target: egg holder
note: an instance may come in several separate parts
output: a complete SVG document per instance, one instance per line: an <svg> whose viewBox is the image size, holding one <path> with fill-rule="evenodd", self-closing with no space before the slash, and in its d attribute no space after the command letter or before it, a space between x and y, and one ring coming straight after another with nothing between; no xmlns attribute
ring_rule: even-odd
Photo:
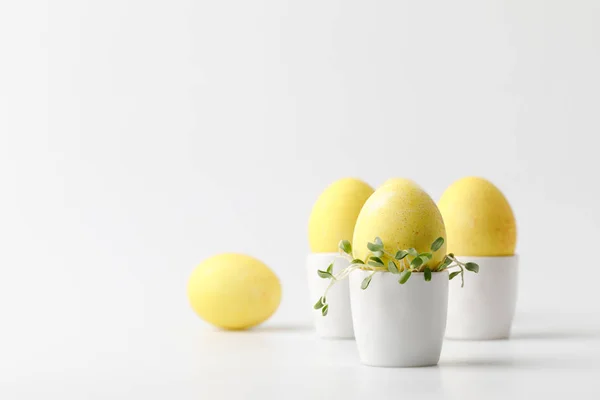
<svg viewBox="0 0 600 400"><path fill-rule="evenodd" d="M336 305L328 313L326 317L323 317L320 312L314 312L314 319L317 335L322 338L337 339L353 339L354 335L350 299L349 281L347 280L334 285L329 291L327 297L329 302ZM330 281L320 278L317 272L319 270L326 270L329 265L333 262L333 274L337 274L349 266L349 261L339 256L339 253L314 253L308 255L306 265L310 299L319 298L325 291Z"/></svg>
<svg viewBox="0 0 600 400"><path fill-rule="evenodd" d="M403 285L398 284L398 275L387 273L378 273L373 275L368 290L362 290L360 286L363 279L369 275L370 271L356 270L349 275L352 315L358 352L361 363L371 366L382 367L415 367L432 366L438 363L442 348L448 308L448 290L449 284L448 271L434 272L430 281L425 281L423 273L413 273L410 279Z"/></svg>
<svg viewBox="0 0 600 400"><path fill-rule="evenodd" d="M507 339L510 335L512 323L516 308L518 281L518 255L512 256L484 257L456 256L465 262L476 262L479 266L479 273L471 275L466 285L461 288L459 279L450 280L448 318L445 337L451 339L474 340L484 340Z"/></svg>

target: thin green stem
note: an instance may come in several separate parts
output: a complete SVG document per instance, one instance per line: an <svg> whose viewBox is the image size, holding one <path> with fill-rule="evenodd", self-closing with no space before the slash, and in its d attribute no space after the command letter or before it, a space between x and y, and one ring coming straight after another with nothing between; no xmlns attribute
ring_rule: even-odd
<svg viewBox="0 0 600 400"><path fill-rule="evenodd" d="M461 282L461 288L464 287L464 276L465 264L461 262L454 257L452 256L447 256L460 268Z"/></svg>
<svg viewBox="0 0 600 400"><path fill-rule="evenodd" d="M395 255L393 255L384 250L383 249L383 253L388 256L392 259L395 259Z"/></svg>

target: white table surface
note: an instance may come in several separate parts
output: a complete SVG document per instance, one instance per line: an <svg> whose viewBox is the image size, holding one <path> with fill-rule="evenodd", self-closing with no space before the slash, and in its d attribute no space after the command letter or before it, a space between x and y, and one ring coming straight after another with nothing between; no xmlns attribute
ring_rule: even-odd
<svg viewBox="0 0 600 400"><path fill-rule="evenodd" d="M445 341L439 366L413 369L387 369L361 366L353 340L319 340L308 325L273 323L245 332L222 332L196 321L184 326L156 326L137 329L99 331L93 336L72 336L45 348L31 342L32 352L4 348L0 385L1 399L38 399L45 398L78 399L231 399L247 398L268 399L325 399L396 398L425 399L525 399L529 398L558 399L600 399L600 320L597 314L518 313L511 340L485 342ZM43 328L36 334L45 335Z"/></svg>

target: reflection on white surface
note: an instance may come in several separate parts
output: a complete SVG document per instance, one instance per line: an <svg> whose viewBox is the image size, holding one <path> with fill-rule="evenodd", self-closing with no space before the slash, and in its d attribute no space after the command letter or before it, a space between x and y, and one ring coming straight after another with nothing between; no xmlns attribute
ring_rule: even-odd
<svg viewBox="0 0 600 400"><path fill-rule="evenodd" d="M600 373L600 321L598 315L562 316L561 320L550 314L518 314L513 339L487 342L445 341L440 364L435 367L407 369L377 368L364 366L359 363L354 340L323 340L318 338L309 325L266 325L247 332L225 332L205 326L192 319L190 326L173 329L158 326L153 329L136 329L129 332L129 340L125 341L112 336L103 342L101 335L95 337L96 342L90 344L91 336L54 348L48 348L34 360L24 363L18 351L4 352L1 365L0 392L3 398L33 399L56 396L62 399L102 398L121 399L143 398L147 400L173 398L180 400L248 398L275 399L389 398L478 400L485 399L515 399L542 396L547 400L567 396L585 399L600 395L597 379Z"/></svg>

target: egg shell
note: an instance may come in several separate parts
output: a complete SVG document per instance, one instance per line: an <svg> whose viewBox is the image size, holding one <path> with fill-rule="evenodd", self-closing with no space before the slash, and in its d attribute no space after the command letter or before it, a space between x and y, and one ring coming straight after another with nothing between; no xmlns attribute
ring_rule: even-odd
<svg viewBox="0 0 600 400"><path fill-rule="evenodd" d="M308 229L310 249L314 253L324 253L337 252L340 240L352 240L356 220L362 207L373 191L372 187L359 179L351 178L345 178L332 183L319 197L314 205L310 216Z"/></svg>
<svg viewBox="0 0 600 400"><path fill-rule="evenodd" d="M431 244L439 237L446 237L444 222L440 213L435 203L423 189L413 181L404 179L383 186L376 190L363 206L356 223L353 240L353 256L364 260L368 254L367 243L373 242L375 237L380 237L384 244L384 250L391 254L395 254L397 250L415 248L419 253L430 252ZM446 243L435 253L433 257L426 265L435 268L442 260L446 253ZM386 264L390 257L384 255L383 259ZM408 260L413 259L409 255Z"/></svg>
<svg viewBox="0 0 600 400"><path fill-rule="evenodd" d="M514 255L515 251L517 234L516 223L512 209L506 198L498 188L488 180L478 177L466 177L455 182L445 190L438 204L445 222L448 236L448 250L458 255L467 256L507 256Z"/></svg>
<svg viewBox="0 0 600 400"><path fill-rule="evenodd" d="M264 322L274 313L280 304L281 296L281 287L278 278L264 263L248 255L228 253L214 256L204 261L195 268L188 281L187 291L190 304L197 315L207 322L221 328L235 330L246 329Z"/></svg>

